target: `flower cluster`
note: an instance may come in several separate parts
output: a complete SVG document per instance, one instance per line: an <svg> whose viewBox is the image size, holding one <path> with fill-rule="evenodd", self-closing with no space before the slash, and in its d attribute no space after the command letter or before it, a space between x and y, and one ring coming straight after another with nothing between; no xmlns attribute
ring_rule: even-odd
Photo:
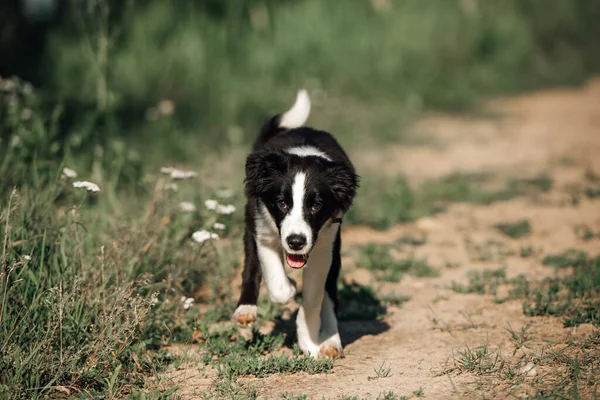
<svg viewBox="0 0 600 400"><path fill-rule="evenodd" d="M73 182L73 187L78 188L83 188L87 190L89 192L95 193L100 191L100 189L98 185L94 183L87 181L75 181L77 182Z"/></svg>
<svg viewBox="0 0 600 400"><path fill-rule="evenodd" d="M218 214L223 215L229 215L235 212L236 208L234 205L230 204L219 204L218 200L210 199L209 199L204 202L205 207L209 210L213 210L217 212Z"/></svg>
<svg viewBox="0 0 600 400"><path fill-rule="evenodd" d="M192 307L194 300L193 298L187 298L184 296L183 295L180 299L180 302L184 304L183 305L184 310L187 310Z"/></svg>
<svg viewBox="0 0 600 400"><path fill-rule="evenodd" d="M194 171L185 171L172 167L162 167L160 170L161 173L168 175L173 179L176 180L182 180L194 178L198 176L198 173Z"/></svg>
<svg viewBox="0 0 600 400"><path fill-rule="evenodd" d="M204 230L199 230L201 231L197 231L192 234L192 238L195 242L199 243L203 243L208 240L215 240L219 239L219 235L215 233Z"/></svg>

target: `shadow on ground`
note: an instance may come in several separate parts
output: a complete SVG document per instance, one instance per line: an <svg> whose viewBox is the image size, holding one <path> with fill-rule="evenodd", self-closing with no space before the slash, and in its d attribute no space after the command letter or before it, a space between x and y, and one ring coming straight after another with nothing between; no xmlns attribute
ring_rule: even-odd
<svg viewBox="0 0 600 400"><path fill-rule="evenodd" d="M344 282L340 287L338 292L339 300L339 306L337 312L339 323L339 329L343 345L345 346L367 335L376 335L386 331L390 328L389 324L382 320L387 315L387 307L381 300L376 297L372 288L354 283L348 283ZM297 342L296 327L295 323L298 312L296 310L289 319L283 319L280 315L274 320L275 324L272 334L283 334L285 338L284 345L291 348ZM299 303L302 295L297 295Z"/></svg>

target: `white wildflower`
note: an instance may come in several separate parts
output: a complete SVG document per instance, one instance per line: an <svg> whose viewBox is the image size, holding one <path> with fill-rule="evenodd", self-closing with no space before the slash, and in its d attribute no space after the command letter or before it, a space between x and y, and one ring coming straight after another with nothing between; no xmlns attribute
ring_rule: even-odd
<svg viewBox="0 0 600 400"><path fill-rule="evenodd" d="M190 308L191 308L192 304L193 304L194 300L193 298L187 298L184 296L183 295L180 299L180 302L183 303L183 308L186 310Z"/></svg>
<svg viewBox="0 0 600 400"><path fill-rule="evenodd" d="M219 239L219 236L215 233L209 232L205 230L199 230L201 231L197 231L192 234L192 238L195 242L200 243L202 243L208 240L215 239L213 240Z"/></svg>
<svg viewBox="0 0 600 400"><path fill-rule="evenodd" d="M215 210L217 209L219 205L218 201L211 199L209 199L204 202L205 207L210 210Z"/></svg>
<svg viewBox="0 0 600 400"><path fill-rule="evenodd" d="M151 299L150 304L152 306L153 306L157 305L159 301L157 297L155 297Z"/></svg>
<svg viewBox="0 0 600 400"><path fill-rule="evenodd" d="M99 192L100 190L99 186L97 184L87 181L75 181L77 182L73 182L73 187L78 188L83 188L87 190L89 192Z"/></svg>
<svg viewBox="0 0 600 400"><path fill-rule="evenodd" d="M175 170L170 175L172 179L181 180L182 180L190 179L198 176L197 172L193 171L185 171Z"/></svg>
<svg viewBox="0 0 600 400"><path fill-rule="evenodd" d="M180 203L179 204L179 209L180 211L185 213L194 212L196 211L196 206L191 202L182 202Z"/></svg>
<svg viewBox="0 0 600 400"><path fill-rule="evenodd" d="M229 189L223 189L221 190L217 190L216 192L217 196L218 196L222 198L230 198L232 197L234 193L233 190Z"/></svg>
<svg viewBox="0 0 600 400"><path fill-rule="evenodd" d="M181 180L190 179L195 177L198 175L197 172L193 171L186 171L180 170L176 168L170 167L162 167L160 170L161 173L168 175L173 179L177 180Z"/></svg>
<svg viewBox="0 0 600 400"><path fill-rule="evenodd" d="M216 222L213 225L213 229L218 230L224 230L226 229L226 225L222 223Z"/></svg>
<svg viewBox="0 0 600 400"><path fill-rule="evenodd" d="M67 178L73 178L77 177L77 172L70 168L66 167L64 167L62 171L62 175Z"/></svg>
<svg viewBox="0 0 600 400"><path fill-rule="evenodd" d="M224 215L228 215L233 213L234 211L235 213L236 208L234 205L228 204L230 205L218 205L217 210L216 210L218 214Z"/></svg>
<svg viewBox="0 0 600 400"><path fill-rule="evenodd" d="M24 255L23 258L24 259L28 261L29 261L33 258L32 257L28 255Z"/></svg>

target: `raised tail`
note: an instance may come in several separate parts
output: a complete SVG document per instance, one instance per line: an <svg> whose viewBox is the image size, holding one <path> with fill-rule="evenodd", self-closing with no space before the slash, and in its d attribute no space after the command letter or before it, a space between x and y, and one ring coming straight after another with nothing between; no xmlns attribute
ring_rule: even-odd
<svg viewBox="0 0 600 400"><path fill-rule="evenodd" d="M265 121L261 129L260 133L253 146L254 150L256 150L278 133L288 130L302 127L306 122L310 114L311 104L307 91L304 88L298 91L295 103L289 110L282 114L279 114Z"/></svg>

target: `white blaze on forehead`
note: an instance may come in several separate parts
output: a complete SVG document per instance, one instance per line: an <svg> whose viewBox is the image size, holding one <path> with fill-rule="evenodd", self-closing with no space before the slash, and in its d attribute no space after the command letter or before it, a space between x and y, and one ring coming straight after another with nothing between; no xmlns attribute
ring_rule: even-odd
<svg viewBox="0 0 600 400"><path fill-rule="evenodd" d="M295 175L292 187L292 202L290 211L283 220L281 224L281 237L282 245L287 253L298 254L296 253L306 254L312 249L312 231L310 226L304 218L304 202L306 186L306 173L300 172ZM288 245L287 238L293 234L298 234L306 237L307 243L306 247L300 252L291 250Z"/></svg>
<svg viewBox="0 0 600 400"><path fill-rule="evenodd" d="M315 156L323 158L331 162L331 158L324 152L313 146L300 146L298 147L293 147L286 150L289 154L293 154L302 157L311 156Z"/></svg>

